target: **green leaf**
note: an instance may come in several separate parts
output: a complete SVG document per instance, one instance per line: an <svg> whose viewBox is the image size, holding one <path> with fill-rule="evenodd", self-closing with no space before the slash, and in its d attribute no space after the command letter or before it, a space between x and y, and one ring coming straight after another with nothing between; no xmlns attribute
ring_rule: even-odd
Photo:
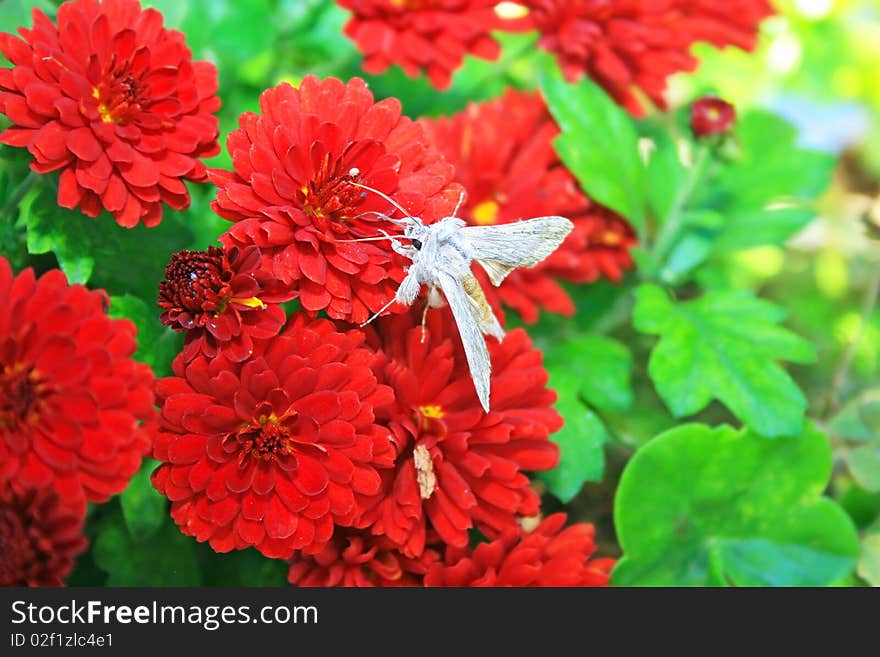
<svg viewBox="0 0 880 657"><path fill-rule="evenodd" d="M23 200L20 206L20 217L27 229L27 248L29 253L36 254L54 253L61 269L66 275L71 284L84 284L89 281L94 268L95 260L90 251L92 242L89 238L88 222L94 222L95 220L46 202L47 193L39 195L30 195ZM75 222L82 222L83 230L71 229ZM102 217L102 221L110 221L109 217Z"/></svg>
<svg viewBox="0 0 880 657"><path fill-rule="evenodd" d="M643 133L653 144L648 156L646 192L647 202L655 217L664 218L668 216L674 207L679 190L682 186L687 176L687 170L682 163L679 156L677 143L672 137L665 126L648 123L644 123L640 126Z"/></svg>
<svg viewBox="0 0 880 657"><path fill-rule="evenodd" d="M255 549L251 548L220 555L214 552L209 546L203 544L198 547L203 554L202 563L204 586L225 586L248 587L285 586L287 582L288 563L279 559L270 559L262 555Z"/></svg>
<svg viewBox="0 0 880 657"><path fill-rule="evenodd" d="M158 321L159 310L155 303L149 306L140 298L129 295L121 296L112 296L109 311L110 316L116 318L127 318L134 322L137 328L137 350L134 355L135 359L150 365L156 376L165 376L171 374L171 364L174 358L182 349L183 333L173 331Z"/></svg>
<svg viewBox="0 0 880 657"><path fill-rule="evenodd" d="M134 541L141 542L153 535L162 524L168 514L167 499L155 490L150 480L150 475L159 462L147 458L140 469L131 480L125 491L121 494L120 499L123 517L130 536Z"/></svg>
<svg viewBox="0 0 880 657"><path fill-rule="evenodd" d="M575 85L566 83L556 65L551 63L542 71L541 86L549 107L562 133L553 141L556 151L590 197L627 218L641 235L643 230L645 209L645 168L639 152L638 138L633 119L599 87L587 78Z"/></svg>
<svg viewBox="0 0 880 657"><path fill-rule="evenodd" d="M616 496L615 523L624 555L613 572L613 582L619 585L686 586L704 585L767 586L824 586L841 579L854 568L859 552L858 537L849 517L835 502L821 496L831 474L832 456L827 438L809 426L798 438L772 442L746 430L689 424L661 434L636 453L624 472Z"/></svg>
<svg viewBox="0 0 880 657"><path fill-rule="evenodd" d="M93 559L99 568L108 573L107 586L198 586L203 582L195 550L195 540L182 534L167 515L159 528L148 541L138 542L130 535L120 512L114 508L105 519L96 538L92 552Z"/></svg>
<svg viewBox="0 0 880 657"><path fill-rule="evenodd" d="M880 438L869 443L844 451L844 458L855 481L865 490L872 493L880 492Z"/></svg>
<svg viewBox="0 0 880 657"><path fill-rule="evenodd" d="M722 401L734 415L755 431L769 437L798 434L802 430L806 401L801 391L777 360L807 363L816 360L815 348L804 339L777 325L785 313L781 308L744 292L732 291L711 292L693 301L675 303L659 285L643 284L637 289L633 323L640 332L661 336L649 359L649 374L659 394L675 416L680 418L701 411L713 398Z"/></svg>
<svg viewBox="0 0 880 657"><path fill-rule="evenodd" d="M607 431L600 419L573 394L571 386L577 382L570 381L568 386L560 385L560 376L551 375L551 386L558 391L559 397L555 407L565 420L564 428L550 437L560 447L560 462L553 470L539 473L539 477L555 497L563 502L568 502L578 494L585 483L601 481L605 463L603 445L608 439Z"/></svg>
<svg viewBox="0 0 880 657"><path fill-rule="evenodd" d="M105 289L111 294L132 294L152 304L157 297L157 288L171 253L191 245L194 233L185 222L186 214L165 208L162 223L158 226L150 228L140 225L130 229L119 227L106 212L95 219L57 206L53 194L43 193L22 204L21 215L27 229L27 243L29 252L33 254L53 252L71 283L87 283Z"/></svg>
<svg viewBox="0 0 880 657"><path fill-rule="evenodd" d="M854 441L870 441L880 438L880 389L871 389L848 401L836 416L832 418L829 427L830 433L844 439Z"/></svg>
<svg viewBox="0 0 880 657"><path fill-rule="evenodd" d="M632 402L632 392L630 382L632 367L632 358L626 346L619 342L602 336L590 335L582 335L545 349L545 361L552 367L576 367L580 385L576 388L586 401L595 407L605 410L616 411L623 411L628 409Z"/></svg>
<svg viewBox="0 0 880 657"><path fill-rule="evenodd" d="M718 233L724 222L723 218L716 212L710 210L704 211L695 210L685 215L681 234L662 266L660 274L662 280L670 284L675 284L681 282L685 276L706 260L712 252Z"/></svg>
<svg viewBox="0 0 880 657"><path fill-rule="evenodd" d="M765 112L750 112L740 120L736 133L740 143L740 157L719 170L714 180L701 188L702 193L695 198L693 206L717 211L725 217L725 225L714 246L716 252L732 251L762 245L780 245L809 222L816 214L810 207L818 195L828 187L835 160L831 155L798 148L796 130L783 119Z"/></svg>

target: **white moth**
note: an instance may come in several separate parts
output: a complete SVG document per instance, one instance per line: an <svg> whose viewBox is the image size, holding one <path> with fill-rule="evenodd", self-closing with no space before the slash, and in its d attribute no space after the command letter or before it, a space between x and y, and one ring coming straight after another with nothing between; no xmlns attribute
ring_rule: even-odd
<svg viewBox="0 0 880 657"><path fill-rule="evenodd" d="M441 306L443 301L436 290L441 290L451 309L459 331L478 398L485 411L489 412L491 362L483 334L492 336L501 341L505 332L494 315L478 282L471 270L472 261L477 261L487 273L493 285L499 286L510 272L519 267L532 267L545 259L558 247L573 228L572 222L561 216L539 217L506 224L471 226L457 216L458 205L452 215L427 226L419 217L411 216L391 198L379 191L352 181L354 185L378 194L406 215L402 221L381 215L385 219L403 228L403 235L391 236L384 232L384 237L367 239L389 239L394 251L413 260L393 299L361 325L371 322L395 302L411 306L424 284L429 286L428 306ZM349 174L354 179L360 172L353 168ZM399 237L409 240L409 244L400 243Z"/></svg>

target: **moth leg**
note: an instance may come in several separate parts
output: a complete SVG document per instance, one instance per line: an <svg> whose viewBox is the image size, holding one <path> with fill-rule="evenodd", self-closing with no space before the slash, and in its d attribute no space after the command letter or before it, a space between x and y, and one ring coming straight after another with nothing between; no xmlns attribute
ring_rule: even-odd
<svg viewBox="0 0 880 657"><path fill-rule="evenodd" d="M417 276L417 267L412 267L410 271L403 280L394 296L368 319L358 326L362 327L370 323L396 302L406 305L411 305L418 293L421 286Z"/></svg>
<svg viewBox="0 0 880 657"><path fill-rule="evenodd" d="M428 305L433 308L438 308L442 307L446 305L446 303L438 288L433 285L429 288L428 299Z"/></svg>
<svg viewBox="0 0 880 657"><path fill-rule="evenodd" d="M413 247L404 245L397 239L391 236L385 231L381 229L378 229L381 233L389 239L393 250L397 253L412 259L417 250Z"/></svg>
<svg viewBox="0 0 880 657"><path fill-rule="evenodd" d="M421 288L421 283L418 276L419 270L418 266L414 263L410 268L406 276L399 286L395 295L395 299L399 302L408 306L412 304L417 296Z"/></svg>

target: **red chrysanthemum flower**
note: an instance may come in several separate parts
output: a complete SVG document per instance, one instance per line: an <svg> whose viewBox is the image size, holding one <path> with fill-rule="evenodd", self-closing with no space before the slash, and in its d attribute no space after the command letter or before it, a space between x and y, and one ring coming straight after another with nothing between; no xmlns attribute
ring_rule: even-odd
<svg viewBox="0 0 880 657"><path fill-rule="evenodd" d="M499 0L336 0L338 4L354 13L343 29L364 55L363 67L368 73L379 74L393 64L399 64L408 76L416 77L424 70L430 82L438 89L447 89L450 85L452 73L462 65L463 57L467 54L494 61L500 53L500 46L490 35L491 30L503 28L504 23L493 11Z"/></svg>
<svg viewBox="0 0 880 657"><path fill-rule="evenodd" d="M189 361L199 353L209 357L215 357L220 349L225 349L230 360L241 362L253 352L253 339L266 339L278 333L286 318L283 309L276 304L289 299L290 295L281 292L275 280L261 269L262 262L259 248L253 246L240 249L236 247L225 249L210 247L206 252L185 250L172 255L171 260L165 271L165 279L160 283L158 305L163 309L159 320L177 331L187 331L183 354L184 361Z"/></svg>
<svg viewBox="0 0 880 657"><path fill-rule="evenodd" d="M62 503L57 492L51 488L26 489L13 482L0 482L0 547L2 554L0 561L0 586L62 586L66 577L72 570L75 557L86 548L86 540L82 534L83 518L81 513Z"/></svg>
<svg viewBox="0 0 880 657"><path fill-rule="evenodd" d="M213 207L222 216L236 223L220 238L225 245L259 245L274 276L298 293L302 308L312 314L325 310L330 317L358 323L365 320L394 296L407 259L394 253L387 242L350 243L352 239L380 236L380 228L398 234L396 227L370 213L380 212L400 217L385 199L350 184L353 172L358 181L391 196L412 214L429 223L450 213L461 194L459 185L450 185L454 169L428 144L421 126L401 116L400 102L392 98L375 103L363 80L353 79L347 84L332 78L322 81L307 75L298 90L285 83L261 94L261 115L246 113L240 117L241 129L231 132L227 143L236 171L211 170L210 177L219 188Z"/></svg>
<svg viewBox="0 0 880 657"><path fill-rule="evenodd" d="M367 509L358 526L371 526L372 533L387 536L409 557L422 554L430 530L446 544L466 546L470 529L475 527L491 538L517 523L517 517L538 514L539 499L524 473L552 469L559 459L559 450L548 436L562 426L562 419L552 407L557 394L546 387L548 377L540 355L522 328L509 332L502 342L487 338L492 364L490 413L485 413L478 401L455 324L448 307L430 311L423 339L419 310L380 319L377 331L386 360L381 366L380 378L393 388L397 403L380 415L393 432L397 453L394 470L384 474L385 495L374 508Z"/></svg>
<svg viewBox="0 0 880 657"><path fill-rule="evenodd" d="M292 584L304 587L409 587L420 586L429 566L440 557L435 550L426 550L417 558L405 556L398 551L393 543L385 537L371 535L367 532L355 530L346 530L332 540L320 553L313 555L298 555L292 560L287 579Z"/></svg>
<svg viewBox="0 0 880 657"><path fill-rule="evenodd" d="M220 108L216 68L208 62L193 62L182 33L162 28L163 16L154 9L142 10L137 0L73 0L58 7L57 28L40 9L33 9L34 28L19 30L23 39L0 33L0 49L13 65L13 69L0 69L0 109L14 124L0 135L1 143L28 148L34 159L30 168L39 173L61 170L57 203L66 208L80 207L85 214L96 218L103 207L110 212L120 226L132 227L140 223L153 227L162 220L162 202L177 210L189 206L190 199L183 180L205 181L207 169L199 159L219 153L217 120L212 114Z"/></svg>
<svg viewBox="0 0 880 657"><path fill-rule="evenodd" d="M567 78L572 81L585 74L602 86L619 103L636 116L644 115L644 108L633 89L638 89L659 107L667 107L663 95L668 77L675 73L695 70L699 61L688 52L696 41L707 41L718 47L733 45L749 50L755 46L758 24L773 12L768 0L735 0L727 3L709 0L526 0L532 23L541 33L540 45L556 55Z"/></svg>
<svg viewBox="0 0 880 657"><path fill-rule="evenodd" d="M698 139L714 135L727 133L732 129L736 121L736 111L733 105L717 97L702 97L693 103L691 107L690 127L694 136Z"/></svg>
<svg viewBox="0 0 880 657"><path fill-rule="evenodd" d="M579 283L591 282L602 276L620 282L624 270L634 265L628 250L636 243L635 233L623 218L589 200L554 151L552 142L560 132L539 94L509 91L501 98L481 103L472 103L462 112L449 118L422 121L434 143L456 167L456 178L467 190L467 202L461 212L462 218L475 225L506 223L539 216L560 215L569 218L574 224L573 230L559 248L544 261L532 268L513 270L497 290L491 285L479 266L474 267L490 302L497 311L501 303L514 309L530 324L538 319L538 308L566 315L574 314L574 303L556 279Z"/></svg>
<svg viewBox="0 0 880 657"><path fill-rule="evenodd" d="M134 323L123 319L110 319L106 314L108 299L104 291L90 291L80 285L69 286L63 272L53 269L37 280L29 268L14 278L9 263L0 257L0 381L0 480L14 479L27 487L54 487L64 501L84 508L84 501L102 501L124 489L150 447L151 437L140 422L154 417L152 385L154 376L148 366L130 359L136 348Z"/></svg>
<svg viewBox="0 0 880 657"><path fill-rule="evenodd" d="M299 313L277 337L254 343L254 354L241 364L231 361L223 351L215 359L199 355L188 364L178 357L174 364L175 375L156 382L162 417L153 455L164 463L153 473L154 486L172 500L172 516L184 533L208 542L218 553L254 546L268 557L290 558L296 549L315 554L325 548L336 526L353 525L365 501L381 492L377 467L390 467L394 455L388 430L374 423L374 407L391 403L391 389L378 383L372 369L376 355L363 347L363 331L338 332L329 320L309 320Z"/></svg>
<svg viewBox="0 0 880 657"><path fill-rule="evenodd" d="M562 512L547 517L533 532L510 530L495 541L479 544L475 548L447 546L444 560L433 564L424 578L425 586L470 587L593 587L607 585L614 559L591 559L596 547L593 539L595 530L592 524L578 523L562 529L567 517Z"/></svg>

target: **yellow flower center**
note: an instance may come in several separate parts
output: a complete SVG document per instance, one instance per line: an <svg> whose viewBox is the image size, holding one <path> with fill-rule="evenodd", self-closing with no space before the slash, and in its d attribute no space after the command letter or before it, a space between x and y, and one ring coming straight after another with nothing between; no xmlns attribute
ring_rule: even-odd
<svg viewBox="0 0 880 657"><path fill-rule="evenodd" d="M436 419L440 419L444 417L444 413L442 407L438 405L424 405L419 407L421 414L426 418Z"/></svg>
<svg viewBox="0 0 880 657"><path fill-rule="evenodd" d="M472 214L477 224L482 225L487 225L494 224L497 220L499 209L499 205L496 201L489 199L478 204L472 209Z"/></svg>

